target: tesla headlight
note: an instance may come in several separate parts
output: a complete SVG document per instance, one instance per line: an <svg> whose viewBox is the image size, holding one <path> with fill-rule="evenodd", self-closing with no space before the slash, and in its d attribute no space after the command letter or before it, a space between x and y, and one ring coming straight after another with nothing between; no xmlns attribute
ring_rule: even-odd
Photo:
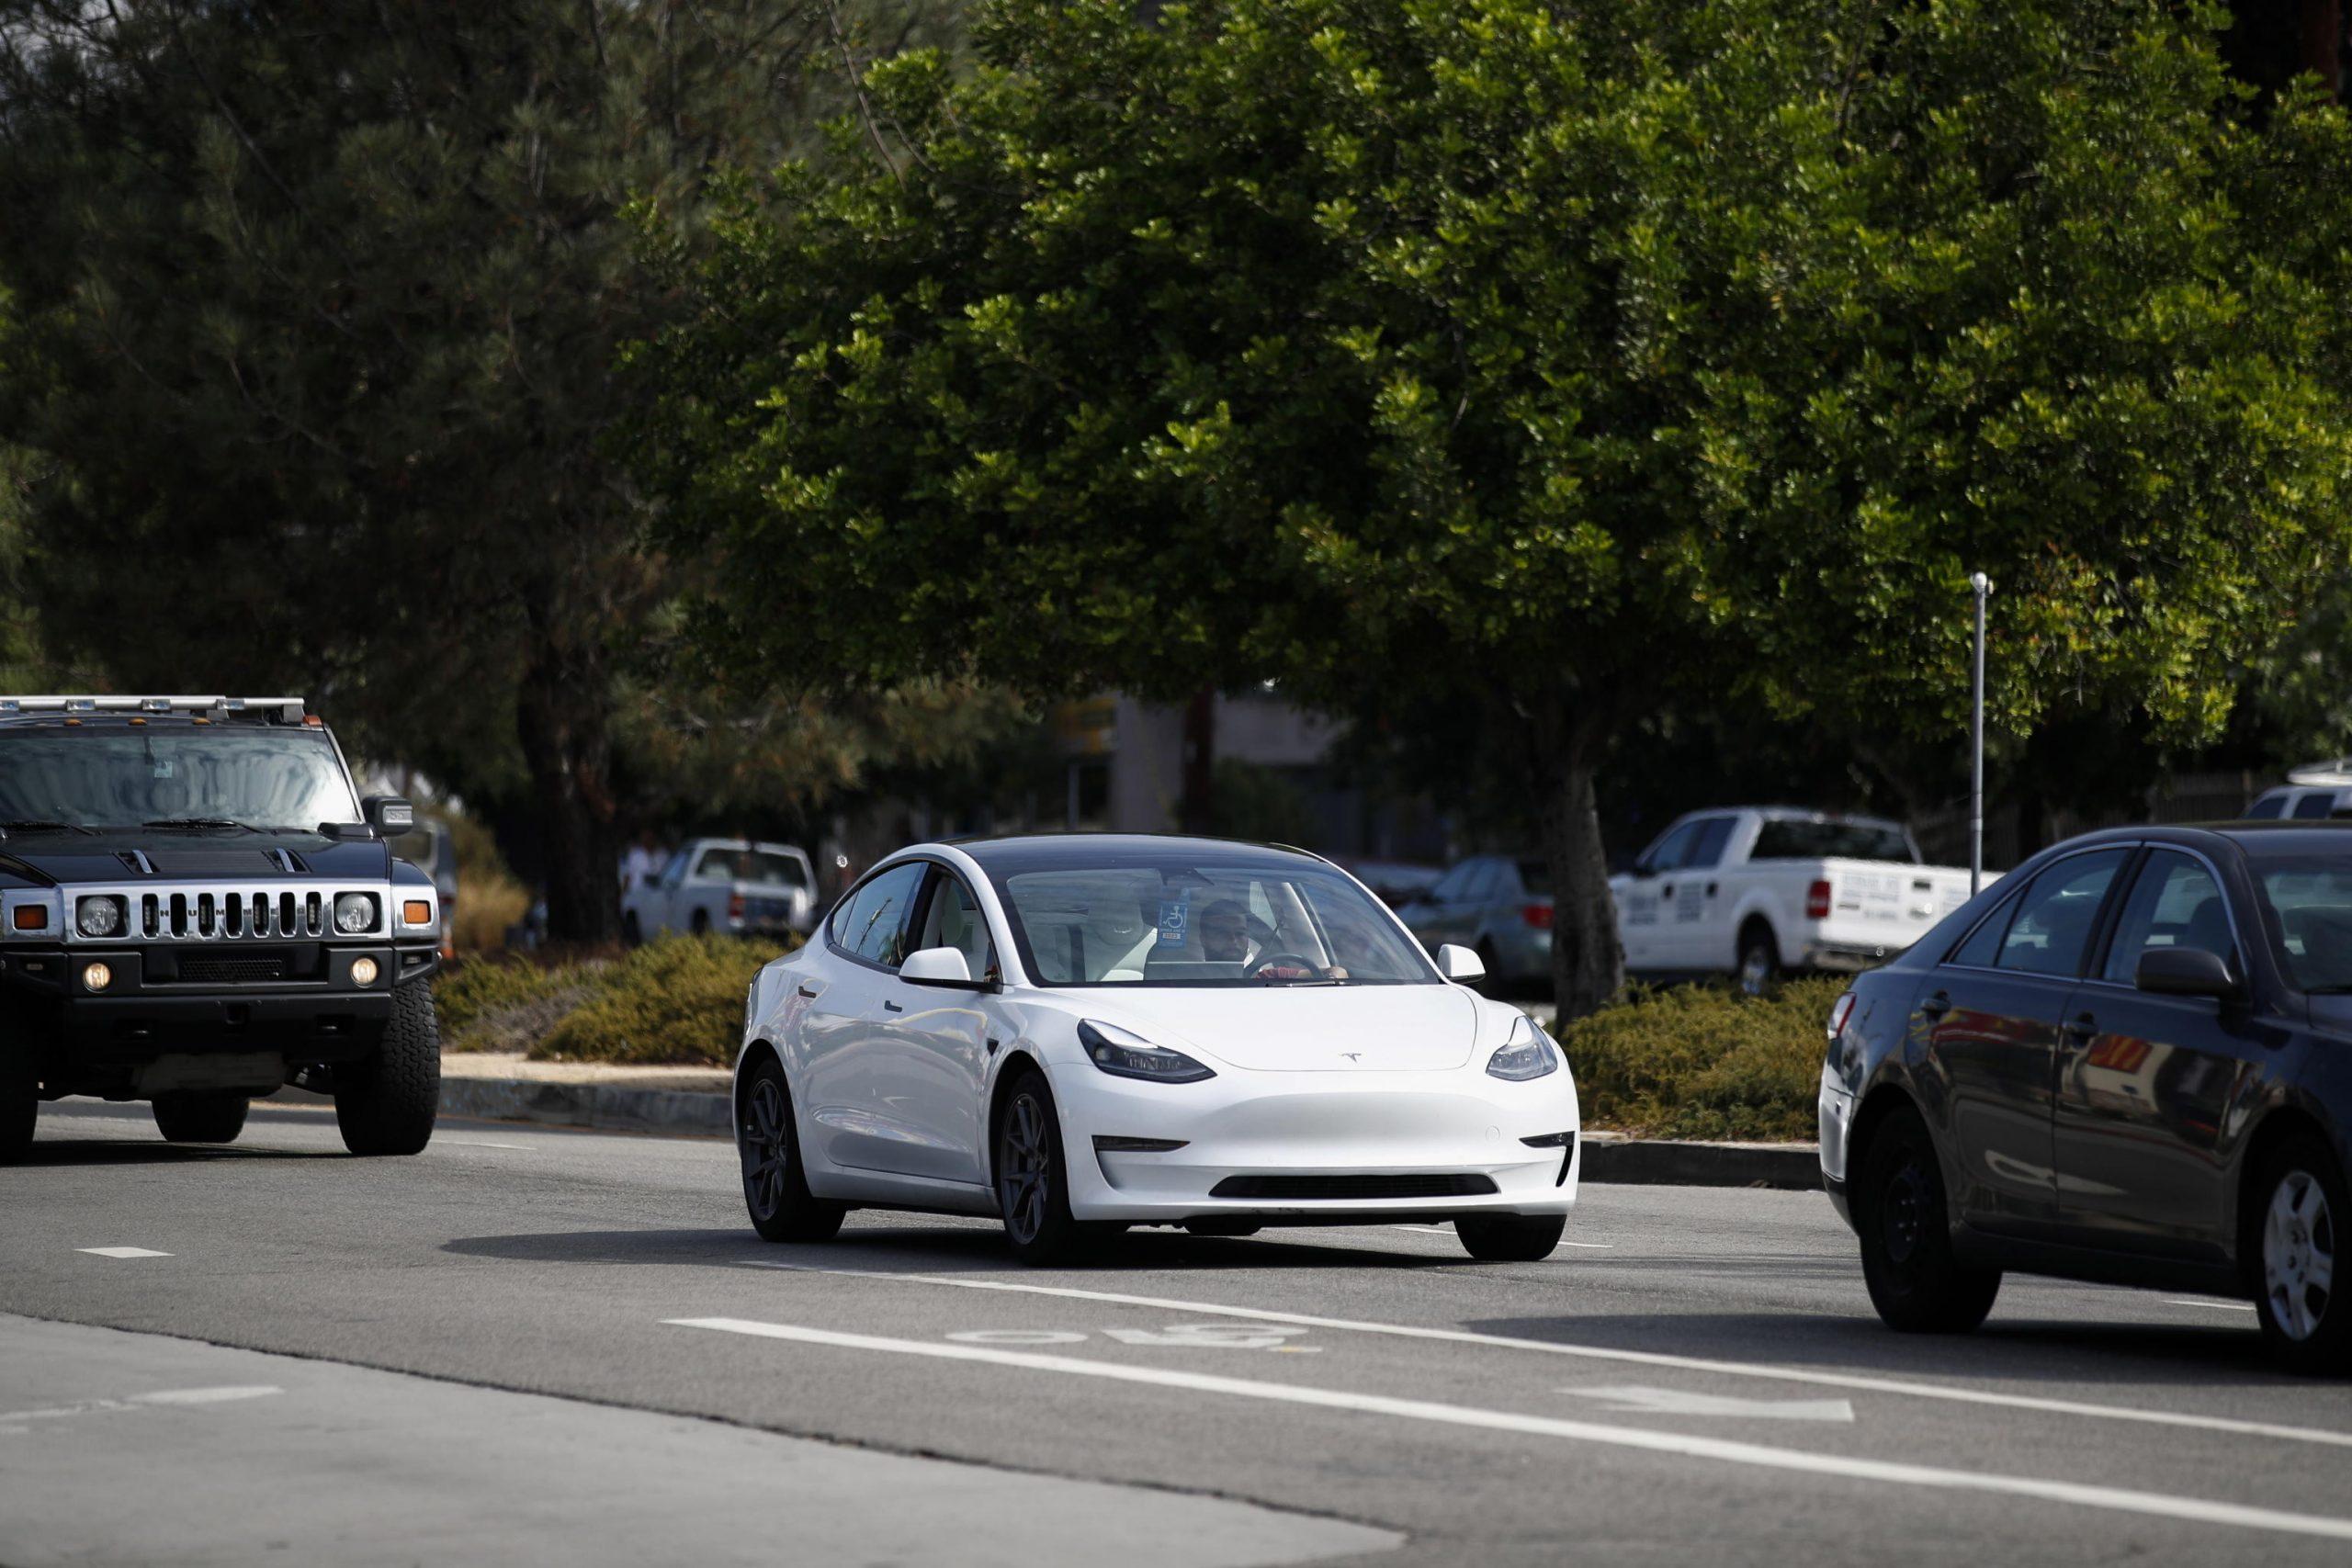
<svg viewBox="0 0 2352 1568"><path fill-rule="evenodd" d="M1510 1037L1490 1057L1486 1071L1491 1076L1515 1082L1538 1078L1558 1070L1561 1055L1546 1032L1530 1018L1521 1015L1513 1025Z"/></svg>
<svg viewBox="0 0 2352 1568"><path fill-rule="evenodd" d="M1115 1076L1167 1083L1194 1082L1215 1077L1213 1070L1188 1055L1153 1043L1117 1026L1086 1021L1078 1024L1078 1039L1098 1069Z"/></svg>
<svg viewBox="0 0 2352 1568"><path fill-rule="evenodd" d="M377 902L374 895L364 893L345 893L336 897L334 908L334 921L336 931L343 934L355 934L373 930L377 924Z"/></svg>
<svg viewBox="0 0 2352 1568"><path fill-rule="evenodd" d="M124 901L109 895L80 897L76 908L76 928L83 936L101 939L114 936L123 928L125 915Z"/></svg>

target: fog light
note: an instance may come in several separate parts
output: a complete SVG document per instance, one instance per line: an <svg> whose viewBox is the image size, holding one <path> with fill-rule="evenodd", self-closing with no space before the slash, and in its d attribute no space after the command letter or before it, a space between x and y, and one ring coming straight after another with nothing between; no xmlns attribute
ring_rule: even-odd
<svg viewBox="0 0 2352 1568"><path fill-rule="evenodd" d="M379 966L376 961L370 957L361 956L354 961L350 972L353 982L357 986L364 987L372 985L378 977Z"/></svg>
<svg viewBox="0 0 2352 1568"><path fill-rule="evenodd" d="M110 967L104 963L94 962L86 965L83 973L83 979L86 989L93 992L103 991L110 985L112 977Z"/></svg>

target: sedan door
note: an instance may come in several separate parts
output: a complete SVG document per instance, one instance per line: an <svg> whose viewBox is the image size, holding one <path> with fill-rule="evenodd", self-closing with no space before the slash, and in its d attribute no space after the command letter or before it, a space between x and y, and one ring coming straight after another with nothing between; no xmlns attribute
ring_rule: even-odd
<svg viewBox="0 0 2352 1568"><path fill-rule="evenodd" d="M995 997L989 989L911 984L893 975L885 986L871 1054L876 1095L896 1134L889 1147L890 1168L904 1175L985 1185L987 1067L1007 1030ZM998 963L985 917L968 887L953 873L936 866L917 913L918 933L908 939L899 958L928 948L953 947L964 953L967 967L978 981L996 975Z"/></svg>
<svg viewBox="0 0 2352 1568"><path fill-rule="evenodd" d="M2244 984L2247 953L2212 865L2187 852L2159 847L2150 852L2136 874L2099 972L2075 994L2063 1032L2054 1125L2061 1217L2080 1243L2193 1260L2223 1261L2232 1247L2224 1134L2228 1111L2244 1079L2271 1052L2254 1011L2244 1003L2143 992L2132 982L2143 953L2167 949L2199 948L2221 955Z"/></svg>
<svg viewBox="0 0 2352 1568"><path fill-rule="evenodd" d="M1917 1080L1950 1159L1954 1215L1978 1229L2046 1236L2058 1224L2056 1163L2052 1147L2052 1092L2057 1068L2060 1021L2075 988L2110 888L2132 849L2119 846L2065 856L2045 867L2019 895L1999 905L1920 986L1910 1026L1915 1039L1925 1038L1927 1060Z"/></svg>
<svg viewBox="0 0 2352 1568"><path fill-rule="evenodd" d="M906 926L928 870L926 862L894 864L866 880L844 899L820 938L827 945L821 983L805 984L800 1091L822 1156L835 1167L896 1172L904 1163L898 1148L910 1135L896 1121L886 1098L885 1000L899 987L894 972L902 955Z"/></svg>

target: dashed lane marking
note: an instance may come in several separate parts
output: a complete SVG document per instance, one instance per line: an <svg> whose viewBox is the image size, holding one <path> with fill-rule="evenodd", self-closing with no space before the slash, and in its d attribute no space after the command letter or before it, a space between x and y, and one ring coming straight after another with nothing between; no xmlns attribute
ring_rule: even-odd
<svg viewBox="0 0 2352 1568"><path fill-rule="evenodd" d="M174 1257L171 1253L133 1247L99 1247L77 1248L81 1252L114 1259L127 1259Z"/></svg>
<svg viewBox="0 0 2352 1568"><path fill-rule="evenodd" d="M850 1269L746 1258L742 1267L973 1290L1002 1291L1402 1337L1476 1345L1580 1359L1810 1384L1958 1403L2352 1448L2352 1432L1924 1383L1894 1379L1486 1334L1469 1330L1340 1319L1304 1314L996 1280Z"/></svg>
<svg viewBox="0 0 2352 1568"><path fill-rule="evenodd" d="M1619 1411L1650 1416L1719 1418L1798 1420L1851 1424L1856 1420L1850 1403L1843 1399L1795 1400L1747 1399L1696 1392L1636 1385L1602 1387L1579 1385L1560 1390L1564 1393L1598 1400Z"/></svg>
<svg viewBox="0 0 2352 1568"><path fill-rule="evenodd" d="M2207 1299L2166 1298L2169 1304L2220 1310L2252 1313L2257 1310L2255 1303L2249 1303Z"/></svg>
<svg viewBox="0 0 2352 1568"><path fill-rule="evenodd" d="M668 1325L847 1349L933 1358L1373 1415L1397 1419L1511 1432L1759 1468L1931 1489L1984 1493L2233 1528L2352 1540L2352 1518L2297 1513L2223 1502L2031 1477L1941 1468L1431 1402L979 1346L919 1342L752 1320L718 1317L662 1320Z"/></svg>

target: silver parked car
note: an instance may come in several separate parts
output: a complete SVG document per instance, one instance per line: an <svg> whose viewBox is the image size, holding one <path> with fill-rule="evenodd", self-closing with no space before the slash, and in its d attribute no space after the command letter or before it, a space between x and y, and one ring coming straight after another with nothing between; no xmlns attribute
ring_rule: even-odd
<svg viewBox="0 0 2352 1568"><path fill-rule="evenodd" d="M1489 976L1505 984L1548 980L1551 975L1553 898L1548 873L1542 861L1524 857L1483 854L1460 861L1431 886L1397 909L1398 916L1431 953L1447 943L1476 951Z"/></svg>
<svg viewBox="0 0 2352 1568"><path fill-rule="evenodd" d="M680 848L651 884L630 888L623 895L623 934L634 943L663 931L757 934L808 933L815 918L815 880L810 860L803 851L788 845L727 839L700 839Z"/></svg>

